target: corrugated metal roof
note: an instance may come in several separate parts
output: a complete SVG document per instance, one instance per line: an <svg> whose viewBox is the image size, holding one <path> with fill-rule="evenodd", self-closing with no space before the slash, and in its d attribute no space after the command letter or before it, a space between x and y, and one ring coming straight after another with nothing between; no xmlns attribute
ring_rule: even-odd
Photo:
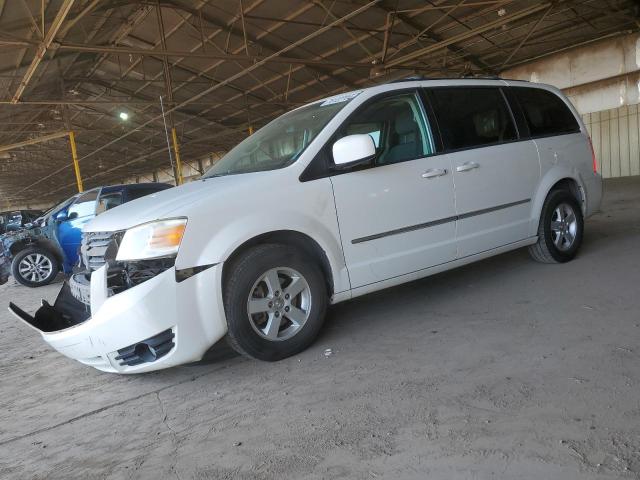
<svg viewBox="0 0 640 480"><path fill-rule="evenodd" d="M257 127L288 109L311 100L413 74L431 76L492 75L528 59L597 38L639 29L637 2L584 0L551 2L460 0L323 0L194 0L130 1L106 0L45 0L44 36L40 0L0 1L0 140L0 146L71 128L75 132L85 187L118 182L130 177L170 169L159 99L162 94L180 138L183 161L193 161L212 152L226 151L247 134L249 126ZM0 198L8 204L23 204L33 197L52 202L73 192L76 186L66 137L0 153ZM33 60L51 32L56 32L40 61ZM119 112L129 113L128 121L119 119Z"/></svg>

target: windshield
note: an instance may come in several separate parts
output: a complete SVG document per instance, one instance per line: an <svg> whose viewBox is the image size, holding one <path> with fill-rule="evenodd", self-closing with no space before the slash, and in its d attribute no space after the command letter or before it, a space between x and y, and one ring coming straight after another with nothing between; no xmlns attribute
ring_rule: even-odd
<svg viewBox="0 0 640 480"><path fill-rule="evenodd" d="M50 214L56 213L66 207L70 204L76 199L78 195L74 195L44 212L41 216L34 220L35 223L40 223L42 220L47 219L52 215Z"/></svg>
<svg viewBox="0 0 640 480"><path fill-rule="evenodd" d="M240 143L230 151L208 171L204 174L203 178L271 170L283 168L295 162L313 140L327 124L350 100L360 92L352 92L347 94L330 98L292 111L277 118Z"/></svg>

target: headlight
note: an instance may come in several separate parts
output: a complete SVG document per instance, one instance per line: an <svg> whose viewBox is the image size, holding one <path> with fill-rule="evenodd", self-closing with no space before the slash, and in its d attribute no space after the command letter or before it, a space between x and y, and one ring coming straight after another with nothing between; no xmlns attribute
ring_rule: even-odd
<svg viewBox="0 0 640 480"><path fill-rule="evenodd" d="M153 222L134 227L126 231L119 248L116 259L118 261L125 261L149 259L174 256L178 253L180 245L188 219L171 219Z"/></svg>

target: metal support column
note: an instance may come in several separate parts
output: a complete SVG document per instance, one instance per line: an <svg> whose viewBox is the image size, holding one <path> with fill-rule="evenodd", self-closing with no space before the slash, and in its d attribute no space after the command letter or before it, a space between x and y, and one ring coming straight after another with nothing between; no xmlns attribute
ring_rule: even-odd
<svg viewBox="0 0 640 480"><path fill-rule="evenodd" d="M69 130L69 141L70 143L73 162L76 179L78 190L79 193L84 191L83 185L77 153L75 138L74 132Z"/></svg>
<svg viewBox="0 0 640 480"><path fill-rule="evenodd" d="M179 145L175 128L171 129L175 156L176 160L176 164L175 166L177 175L176 180L177 185L183 185L183 176Z"/></svg>

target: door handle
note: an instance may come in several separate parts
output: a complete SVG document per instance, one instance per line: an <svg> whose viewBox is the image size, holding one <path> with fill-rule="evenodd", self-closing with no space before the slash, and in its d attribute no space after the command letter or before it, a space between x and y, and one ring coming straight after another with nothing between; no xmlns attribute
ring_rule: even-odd
<svg viewBox="0 0 640 480"><path fill-rule="evenodd" d="M467 162L463 164L456 167L456 172L464 172L469 171L473 169L479 168L479 164L475 162Z"/></svg>
<svg viewBox="0 0 640 480"><path fill-rule="evenodd" d="M446 169L430 169L421 174L422 178L429 179L434 178L445 175L448 173Z"/></svg>

